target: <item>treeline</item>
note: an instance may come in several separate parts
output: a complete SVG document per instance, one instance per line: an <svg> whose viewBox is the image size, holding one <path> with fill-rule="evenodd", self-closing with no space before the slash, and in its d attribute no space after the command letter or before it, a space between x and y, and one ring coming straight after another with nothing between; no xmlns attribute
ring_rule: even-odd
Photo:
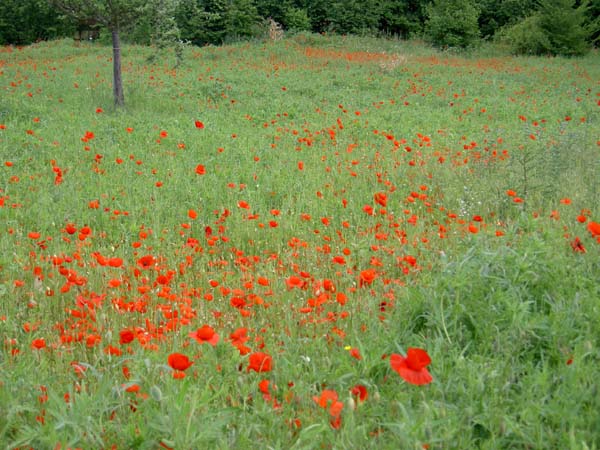
<svg viewBox="0 0 600 450"><path fill-rule="evenodd" d="M599 32L600 0L321 0L154 0L165 13L164 19L173 22L178 39L196 45L215 44L265 36L270 18L288 32L305 32L377 35L424 39L439 47L467 47L476 45L483 40L492 40L506 44L516 53L581 55L598 41ZM82 25L65 16L50 4L50 0L1 0L0 5L0 44L22 45L41 40L74 35ZM122 32L123 40L150 45L157 36L156 8L148 7L136 22Z"/></svg>

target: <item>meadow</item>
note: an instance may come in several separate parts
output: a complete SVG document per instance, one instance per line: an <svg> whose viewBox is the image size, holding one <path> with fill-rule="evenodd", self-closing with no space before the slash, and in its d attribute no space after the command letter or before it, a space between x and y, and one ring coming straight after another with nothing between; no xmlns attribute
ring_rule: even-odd
<svg viewBox="0 0 600 450"><path fill-rule="evenodd" d="M187 48L180 67L167 51L150 62L151 48L124 46L125 109L113 109L111 48L66 40L0 49L0 448L10 449L199 449L203 448L320 449L598 449L600 438L600 65L597 53L579 59L514 57L482 51L471 54L440 53L415 42L301 34L278 41L242 43L219 47Z"/></svg>

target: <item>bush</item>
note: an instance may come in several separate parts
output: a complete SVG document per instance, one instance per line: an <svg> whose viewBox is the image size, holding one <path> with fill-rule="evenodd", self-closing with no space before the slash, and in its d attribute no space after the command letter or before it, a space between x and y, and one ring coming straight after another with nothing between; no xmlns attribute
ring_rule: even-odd
<svg viewBox="0 0 600 450"><path fill-rule="evenodd" d="M437 46L444 47L457 47L466 48L476 43L479 39L479 34L478 19L480 11L472 0L435 0L434 3L429 5L427 9L427 14L428 18L425 25L425 37L432 43Z"/></svg>
<svg viewBox="0 0 600 450"><path fill-rule="evenodd" d="M507 45L512 53L525 55L537 55L545 53L550 46L550 42L547 36L542 29L540 25L540 13L535 13L522 21L510 26L504 27L497 32L494 39L499 43Z"/></svg>
<svg viewBox="0 0 600 450"><path fill-rule="evenodd" d="M284 19L285 28L289 30L298 32L311 30L311 23L306 10L297 8L291 8L286 11Z"/></svg>
<svg viewBox="0 0 600 450"><path fill-rule="evenodd" d="M575 0L542 0L538 11L521 22L500 30L496 36L497 41L507 44L514 53L538 55L547 54L553 55L576 56L585 54L589 49L588 39L591 33L585 24L587 3L583 3L580 7L574 8Z"/></svg>
<svg viewBox="0 0 600 450"><path fill-rule="evenodd" d="M540 27L548 37L550 44L549 52L553 54L568 55L581 55L586 53L589 49L587 39L590 33L585 27L587 2L584 2L581 6L574 8L575 4L575 0L541 0L540 16Z"/></svg>

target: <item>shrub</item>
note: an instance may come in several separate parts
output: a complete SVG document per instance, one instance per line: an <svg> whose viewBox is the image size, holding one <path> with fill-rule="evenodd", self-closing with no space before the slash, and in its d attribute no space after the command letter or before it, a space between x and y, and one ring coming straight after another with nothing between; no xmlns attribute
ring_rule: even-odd
<svg viewBox="0 0 600 450"><path fill-rule="evenodd" d="M586 15L587 1L575 9L575 0L541 0L539 10L522 21L499 31L496 37L499 42L507 43L514 53L539 55L543 54L573 56L584 55L589 49L588 39L591 33L586 24Z"/></svg>
<svg viewBox="0 0 600 450"><path fill-rule="evenodd" d="M503 28L498 31L495 36L495 40L502 44L506 44L513 53L527 55L525 54L537 55L545 53L550 46L549 40L547 36L541 28L540 23L540 14L536 13L517 23Z"/></svg>
<svg viewBox="0 0 600 450"><path fill-rule="evenodd" d="M477 42L479 38L478 16L480 12L478 8L472 0L435 0L434 3L429 5L427 9L427 14L428 18L425 24L425 37L432 43L437 46L444 47L458 47L465 48L470 46Z"/></svg>
<svg viewBox="0 0 600 450"><path fill-rule="evenodd" d="M570 55L580 55L584 54L588 51L589 47L587 40L589 33L585 26L587 2L582 3L579 7L575 8L575 0L542 0L540 10L540 27L546 35L550 43L550 47L548 51L553 54Z"/></svg>
<svg viewBox="0 0 600 450"><path fill-rule="evenodd" d="M295 8L292 7L285 12L284 20L284 24L287 29L293 31L311 31L311 23L306 10L305 9Z"/></svg>

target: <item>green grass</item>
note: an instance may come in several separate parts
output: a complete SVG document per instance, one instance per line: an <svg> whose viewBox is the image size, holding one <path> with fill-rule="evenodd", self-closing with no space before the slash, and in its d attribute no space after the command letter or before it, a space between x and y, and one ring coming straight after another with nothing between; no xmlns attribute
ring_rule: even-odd
<svg viewBox="0 0 600 450"><path fill-rule="evenodd" d="M490 51L461 55L438 53L416 42L301 35L279 41L186 49L184 65L173 70L174 56L165 53L162 64L148 64L151 49L130 46L123 49L126 108L112 109L110 48L65 40L0 51L0 396L0 442L3 448L251 448L499 448L598 449L600 412L597 382L600 353L600 244L587 225L599 222L600 166L600 66L596 53L581 59L490 57ZM404 354L410 346L427 350L433 382L422 387L408 384L390 367L389 354ZM246 327L249 351L272 355L272 371L249 372L249 357L229 342L230 333ZM343 405L339 423L312 398L334 389ZM217 345L199 344L187 335L208 323L221 336ZM194 362L181 379L174 378L167 357L182 352ZM358 384L367 388L368 398L361 403L350 391ZM360 273L371 268L377 274L371 285L361 282ZM120 343L122 330L133 331L133 342ZM148 268L137 263L146 254L155 257ZM304 281L303 287L288 287L292 275ZM121 258L123 264L103 264L109 258ZM268 396L258 385L269 380ZM577 237L586 252L573 249Z"/></svg>

